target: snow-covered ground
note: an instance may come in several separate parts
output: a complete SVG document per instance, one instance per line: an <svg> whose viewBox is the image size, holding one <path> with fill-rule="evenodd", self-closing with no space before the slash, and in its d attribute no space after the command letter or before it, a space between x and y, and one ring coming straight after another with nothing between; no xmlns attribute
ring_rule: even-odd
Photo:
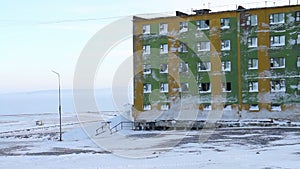
<svg viewBox="0 0 300 169"><path fill-rule="evenodd" d="M86 113L88 120L79 122L76 114L68 113L63 115L63 142L58 141L59 134L58 117L56 113L41 114L13 115L8 116L0 115L0 168L8 168L53 169L65 168L80 169L82 168L87 169L97 168L104 169L140 169L169 168L174 169L189 168L193 169L200 168L243 168L250 169L257 168L261 169L300 168L300 128L235 128L219 129L211 131L209 139L204 142L199 142L199 131L140 131L124 130L111 134L107 131L99 135L91 135L100 125L98 113ZM35 120L43 120L44 126L36 126ZM90 130L89 136L85 132ZM115 112L111 112L108 117Z"/></svg>

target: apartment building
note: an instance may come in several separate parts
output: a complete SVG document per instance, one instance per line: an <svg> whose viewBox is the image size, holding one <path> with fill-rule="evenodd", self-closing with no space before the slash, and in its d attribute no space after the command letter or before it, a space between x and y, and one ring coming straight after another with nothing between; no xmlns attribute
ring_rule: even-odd
<svg viewBox="0 0 300 169"><path fill-rule="evenodd" d="M220 112L224 115L228 114L230 118L239 118L245 114L269 114L264 117L272 117L272 113L281 113L283 118L285 112L294 113L299 112L300 94L300 5L262 8L248 9L239 6L237 10L231 11L212 12L208 9L194 10L194 14L187 14L177 11L175 16L170 16L151 18L134 17L133 22L134 28L133 32L134 60L134 117L144 114L172 114L180 111L184 115L207 112ZM165 117L173 118L169 115Z"/></svg>

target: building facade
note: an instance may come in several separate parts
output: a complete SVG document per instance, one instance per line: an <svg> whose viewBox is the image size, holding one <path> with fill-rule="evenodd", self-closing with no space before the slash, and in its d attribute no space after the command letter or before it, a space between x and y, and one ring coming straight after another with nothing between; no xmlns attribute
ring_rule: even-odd
<svg viewBox="0 0 300 169"><path fill-rule="evenodd" d="M168 114L165 118L174 119L170 114L180 111L184 115L207 112L222 112L222 116L234 119L261 113L267 116L261 116L267 118L274 112L279 113L287 112L292 113L299 113L300 93L300 5L250 9L240 7L234 11L210 12L210 10L194 10L195 14L190 15L177 11L175 16L158 17L149 19L134 16L133 23L134 79L134 118L144 114Z"/></svg>

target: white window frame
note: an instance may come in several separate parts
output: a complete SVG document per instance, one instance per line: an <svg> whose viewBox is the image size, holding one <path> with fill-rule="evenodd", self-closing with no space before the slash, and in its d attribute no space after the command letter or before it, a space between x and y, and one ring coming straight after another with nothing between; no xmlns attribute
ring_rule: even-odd
<svg viewBox="0 0 300 169"><path fill-rule="evenodd" d="M168 44L161 44L160 47L160 54L164 54L168 53Z"/></svg>
<svg viewBox="0 0 300 169"><path fill-rule="evenodd" d="M231 92L232 91L232 87L231 82L225 82L227 83L223 82L222 85L222 91L225 92ZM228 86L229 83L230 89L227 88Z"/></svg>
<svg viewBox="0 0 300 169"><path fill-rule="evenodd" d="M160 23L159 26L159 33L160 35L164 35L168 34L168 24L166 23Z"/></svg>
<svg viewBox="0 0 300 169"><path fill-rule="evenodd" d="M299 69L300 65L300 56L297 56L297 66Z"/></svg>
<svg viewBox="0 0 300 169"><path fill-rule="evenodd" d="M231 71L231 61L222 61L222 71Z"/></svg>
<svg viewBox="0 0 300 169"><path fill-rule="evenodd" d="M258 104L253 104L249 105L249 111L259 111L260 109Z"/></svg>
<svg viewBox="0 0 300 169"><path fill-rule="evenodd" d="M160 64L160 72L161 74L168 73L168 64Z"/></svg>
<svg viewBox="0 0 300 169"><path fill-rule="evenodd" d="M231 49L230 44L230 40L222 40L221 43L221 50L224 51L229 51Z"/></svg>
<svg viewBox="0 0 300 169"><path fill-rule="evenodd" d="M185 22L180 22L179 25L179 31L180 33L185 32L189 31L188 30L188 22L184 21Z"/></svg>
<svg viewBox="0 0 300 169"><path fill-rule="evenodd" d="M149 45L143 45L143 55L149 55L151 52L151 46Z"/></svg>
<svg viewBox="0 0 300 169"><path fill-rule="evenodd" d="M257 15L251 15L247 17L246 25L249 26L257 26L258 24L258 22Z"/></svg>
<svg viewBox="0 0 300 169"><path fill-rule="evenodd" d="M204 72L212 70L211 69L211 62L207 61L208 62L198 62L197 66L198 72ZM204 68L206 69L203 69Z"/></svg>
<svg viewBox="0 0 300 169"><path fill-rule="evenodd" d="M150 34L150 24L146 24L142 26L142 29L143 35L147 35Z"/></svg>
<svg viewBox="0 0 300 169"><path fill-rule="evenodd" d="M203 42L198 42L197 44L197 48L198 52L203 51L210 51L210 41L201 41Z"/></svg>
<svg viewBox="0 0 300 169"><path fill-rule="evenodd" d="M143 86L144 91L143 89L144 93L151 93L152 91L152 85L149 83L147 83L143 85Z"/></svg>
<svg viewBox="0 0 300 169"><path fill-rule="evenodd" d="M285 46L285 35L273 35L275 36L270 36L270 43L271 47L281 46Z"/></svg>
<svg viewBox="0 0 300 169"><path fill-rule="evenodd" d="M186 43L180 42L178 49L178 52L188 52L188 45Z"/></svg>
<svg viewBox="0 0 300 169"><path fill-rule="evenodd" d="M296 22L299 22L300 20L300 11L296 11L296 15L295 19L296 17Z"/></svg>
<svg viewBox="0 0 300 169"><path fill-rule="evenodd" d="M152 110L151 109L151 105L149 104L144 104L143 106L143 110L146 111Z"/></svg>
<svg viewBox="0 0 300 169"><path fill-rule="evenodd" d="M221 29L229 29L230 27L230 18L221 18L220 23L221 21Z"/></svg>
<svg viewBox="0 0 300 169"><path fill-rule="evenodd" d="M280 111L278 112L282 111L281 104L271 104L271 111Z"/></svg>
<svg viewBox="0 0 300 169"><path fill-rule="evenodd" d="M144 64L143 67L143 74L151 74L151 65L149 64Z"/></svg>
<svg viewBox="0 0 300 169"><path fill-rule="evenodd" d="M165 111L169 110L169 104L161 104L160 106L160 110Z"/></svg>
<svg viewBox="0 0 300 169"><path fill-rule="evenodd" d="M211 93L211 83L207 82L207 83L202 82L204 83L199 83L199 93ZM205 83L205 87L208 87L208 90L203 90L202 85L204 85Z"/></svg>
<svg viewBox="0 0 300 169"><path fill-rule="evenodd" d="M272 93L281 92L285 92L286 90L285 80L283 79L278 79L276 80L271 80L270 83L271 87L271 91Z"/></svg>
<svg viewBox="0 0 300 169"><path fill-rule="evenodd" d="M285 58L283 57L279 57L281 58L270 58L270 68L272 69L276 69L285 68Z"/></svg>
<svg viewBox="0 0 300 169"><path fill-rule="evenodd" d="M180 62L182 63L179 63L179 72L188 72L189 71L189 67L188 63L184 62Z"/></svg>
<svg viewBox="0 0 300 169"><path fill-rule="evenodd" d="M248 70L254 70L258 69L258 59L254 58L250 58L252 59L248 59Z"/></svg>
<svg viewBox="0 0 300 169"><path fill-rule="evenodd" d="M229 105L224 105L224 109L222 110L227 111L231 111L232 109L232 105L227 104Z"/></svg>
<svg viewBox="0 0 300 169"><path fill-rule="evenodd" d="M248 48L253 48L258 46L258 41L257 37L251 37L249 38L248 39Z"/></svg>
<svg viewBox="0 0 300 169"><path fill-rule="evenodd" d="M297 41L296 39L297 44L300 44L300 33L297 33Z"/></svg>
<svg viewBox="0 0 300 169"><path fill-rule="evenodd" d="M249 92L258 92L259 91L258 82L259 81L250 81L248 82Z"/></svg>
<svg viewBox="0 0 300 169"><path fill-rule="evenodd" d="M269 18L270 20L270 24L278 24L285 23L285 14L283 13L272 13L274 14L270 14Z"/></svg>
<svg viewBox="0 0 300 169"><path fill-rule="evenodd" d="M160 86L160 92L163 93L168 93L168 83L161 83Z"/></svg>
<svg viewBox="0 0 300 169"><path fill-rule="evenodd" d="M179 91L182 92L188 92L189 90L189 83L180 83L180 87ZM184 90L183 91L183 89L184 89Z"/></svg>
<svg viewBox="0 0 300 169"><path fill-rule="evenodd" d="M208 111L212 110L212 108L211 104L203 104L203 109L204 111Z"/></svg>
<svg viewBox="0 0 300 169"><path fill-rule="evenodd" d="M209 22L211 21L207 20L199 20L196 22L197 26L197 30L209 30L210 28L210 23Z"/></svg>

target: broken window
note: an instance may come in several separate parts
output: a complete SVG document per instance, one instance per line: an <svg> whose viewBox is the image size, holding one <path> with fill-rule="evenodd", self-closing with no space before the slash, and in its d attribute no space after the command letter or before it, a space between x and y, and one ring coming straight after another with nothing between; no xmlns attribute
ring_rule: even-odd
<svg viewBox="0 0 300 169"><path fill-rule="evenodd" d="M197 26L197 29L201 30L205 29L209 29L209 20L200 20L196 22Z"/></svg>
<svg viewBox="0 0 300 169"><path fill-rule="evenodd" d="M285 68L285 58L270 58L270 67L271 69L280 68Z"/></svg>
<svg viewBox="0 0 300 169"><path fill-rule="evenodd" d="M283 79L278 79L276 80L271 80L271 92L284 92L286 91L285 80Z"/></svg>
<svg viewBox="0 0 300 169"><path fill-rule="evenodd" d="M258 92L258 82L256 81L251 81L248 83L249 87L249 92Z"/></svg>
<svg viewBox="0 0 300 169"><path fill-rule="evenodd" d="M198 68L198 70L199 72L204 71L210 71L211 69L211 62L199 62L197 66Z"/></svg>
<svg viewBox="0 0 300 169"><path fill-rule="evenodd" d="M197 45L197 50L200 51L210 51L210 42L209 41L206 41L202 42L198 42Z"/></svg>
<svg viewBox="0 0 300 169"><path fill-rule="evenodd" d="M285 22L284 17L284 13L274 13L276 14L271 14L269 18L270 20L270 24L275 24L284 23Z"/></svg>

